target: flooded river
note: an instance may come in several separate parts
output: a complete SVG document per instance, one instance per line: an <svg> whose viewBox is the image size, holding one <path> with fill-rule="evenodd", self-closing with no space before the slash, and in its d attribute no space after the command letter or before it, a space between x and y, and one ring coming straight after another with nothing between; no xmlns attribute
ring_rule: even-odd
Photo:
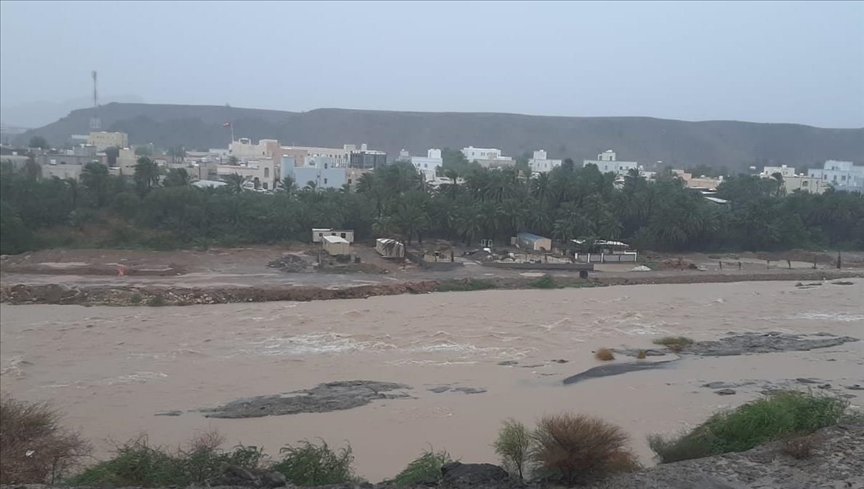
<svg viewBox="0 0 864 489"><path fill-rule="evenodd" d="M152 443L174 446L201 430L216 428L226 436L228 446L238 443L261 446L274 455L286 443L319 437L336 446L351 441L359 475L375 481L391 476L431 445L465 461L496 461L491 447L501 420L510 416L530 424L540 415L567 410L595 414L623 426L633 436L632 444L646 462L650 459L644 436L652 432L673 432L704 420L711 412L757 397L762 383L790 384L801 378L817 379L848 395L853 404L864 405L864 393L844 387L864 383L864 341L819 350L724 357L686 357L661 369L635 372L564 386L563 379L598 365L591 352L600 347L652 348L651 339L666 335L683 335L698 341L721 338L729 332L829 333L864 338L864 280L855 279L853 284L803 288L787 282L631 286L584 289L443 293L301 303L284 302L177 307L0 306L0 363L3 392L23 400L51 400L67 414L67 420L106 453L112 444L147 432ZM216 406L239 398L283 393L339 380L373 380L411 385L410 398L377 401L346 411L239 419L209 419L194 410ZM733 395L719 396L703 383L754 381ZM185 411L181 416L155 416L171 410ZM468 394L456 387L472 388L483 392ZM619 355L615 362L635 361Z"/></svg>

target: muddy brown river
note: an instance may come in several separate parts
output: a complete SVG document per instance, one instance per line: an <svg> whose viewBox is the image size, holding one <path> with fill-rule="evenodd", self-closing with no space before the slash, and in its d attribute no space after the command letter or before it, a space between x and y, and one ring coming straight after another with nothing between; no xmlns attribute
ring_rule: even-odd
<svg viewBox="0 0 864 489"><path fill-rule="evenodd" d="M815 388L826 385L858 406L864 405L864 393L853 386L864 386L864 340L818 350L721 357L685 356L665 367L563 385L563 379L598 365L591 352L600 347L652 348L651 339L667 335L683 335L698 341L722 338L729 332L829 333L864 338L864 280L854 279L852 285L825 284L805 288L786 281L687 285L649 285L584 289L442 293L300 303L284 302L175 307L0 306L0 376L3 392L23 400L50 400L67 413L66 421L94 442L103 456L115 442L146 433L152 443L173 446L202 430L216 428L226 436L228 446L241 443L263 447L274 455L283 444L320 437L333 445L352 443L358 474L373 481L392 476L430 445L468 462L496 461L491 445L502 419L512 417L531 424L540 415L568 410L598 415L623 426L632 436L632 444L645 462L651 461L644 435L685 429L716 411L757 397L768 386ZM211 419L194 410L211 408L239 398L283 393L341 380L370 380L408 384L410 397L375 401L349 410L240 419ZM740 384L733 395L722 396L704 385L713 381ZM180 416L156 416L171 410L184 411ZM636 361L618 354L617 363Z"/></svg>

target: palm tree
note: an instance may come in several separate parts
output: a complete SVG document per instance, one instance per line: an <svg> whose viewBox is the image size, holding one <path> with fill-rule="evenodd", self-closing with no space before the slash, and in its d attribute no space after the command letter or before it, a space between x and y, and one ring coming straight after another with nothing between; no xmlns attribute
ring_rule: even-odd
<svg viewBox="0 0 864 489"><path fill-rule="evenodd" d="M160 172L158 165L149 158L145 156L138 158L135 168L133 178L139 191L143 196L150 192L153 187L157 186L159 182Z"/></svg>
<svg viewBox="0 0 864 489"><path fill-rule="evenodd" d="M87 163L82 170L80 177L83 186L91 196L96 207L103 207L107 204L108 198L108 188L109 172L107 167L100 163Z"/></svg>
<svg viewBox="0 0 864 489"><path fill-rule="evenodd" d="M293 193L297 190L297 186L293 178L289 176L286 176L279 181L279 190L280 190L289 194Z"/></svg>
<svg viewBox="0 0 864 489"><path fill-rule="evenodd" d="M186 169L182 168L175 168L168 171L163 183L165 187L182 187L190 185L192 180Z"/></svg>
<svg viewBox="0 0 864 489"><path fill-rule="evenodd" d="M236 172L235 173L222 176L222 181L226 183L226 187L230 193L241 193L243 190L244 178Z"/></svg>

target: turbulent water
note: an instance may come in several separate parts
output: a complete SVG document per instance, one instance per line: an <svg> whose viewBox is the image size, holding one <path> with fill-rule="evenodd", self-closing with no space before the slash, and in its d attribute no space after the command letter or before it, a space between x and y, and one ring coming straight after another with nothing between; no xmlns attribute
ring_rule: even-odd
<svg viewBox="0 0 864 489"><path fill-rule="evenodd" d="M495 291L378 297L362 300L171 307L2 306L0 325L0 373L4 392L25 400L51 400L68 414L66 420L106 451L112 444L146 432L153 444L176 445L199 431L217 427L231 444L240 443L262 446L274 455L282 444L321 437L331 444L352 443L359 474L375 481L393 475L430 445L468 461L495 461L491 446L501 419L511 417L530 423L543 414L568 410L596 414L625 427L633 435L633 446L647 462L650 456L643 438L647 433L676 431L698 422L719 408L736 405L758 396L758 388L741 388L735 396L719 396L702 384L720 381L793 382L797 378L816 378L851 396L852 404L864 404L862 392L842 388L864 382L864 341L821 350L714 358L687 358L662 369L636 372L564 386L562 379L598 365L591 352L600 347L649 348L653 337L679 334L698 340L718 339L728 332L780 331L794 333L824 332L864 338L864 281L856 280L854 285L801 288L786 282L637 286L541 291ZM284 393L338 380L375 380L412 385L411 398L384 400L346 411L244 419L212 419L191 411L176 417L154 415L171 410L189 411L216 406L238 398ZM445 386L481 389L481 393L433 389Z"/></svg>

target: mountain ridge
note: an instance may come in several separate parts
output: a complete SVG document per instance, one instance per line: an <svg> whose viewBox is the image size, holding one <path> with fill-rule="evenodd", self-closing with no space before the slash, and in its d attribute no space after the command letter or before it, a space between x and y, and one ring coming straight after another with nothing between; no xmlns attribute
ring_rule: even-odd
<svg viewBox="0 0 864 489"><path fill-rule="evenodd" d="M662 166L692 167L702 165L739 171L753 165L783 164L814 167L829 159L864 161L864 129L822 128L799 124L732 121L685 121L643 116L579 117L480 112L434 112L323 108L302 112L239 108L227 106L126 103L111 103L98 108L103 129L128 132L131 145L151 143L161 147L184 145L188 150L227 146L231 136L223 124L232 121L235 137L249 137L253 139L277 139L284 145L340 147L345 143L366 143L372 148L386 151L393 157L403 148L414 154L425 154L426 149L434 147L461 148L467 146L500 148L507 155L518 157L538 149L546 149L550 158L588 159L607 149L614 149L621 160L638 161L647 167ZM65 117L19 136L15 142L25 143L34 135L44 136L54 144L62 144L73 134L87 134L93 108L73 110Z"/></svg>

